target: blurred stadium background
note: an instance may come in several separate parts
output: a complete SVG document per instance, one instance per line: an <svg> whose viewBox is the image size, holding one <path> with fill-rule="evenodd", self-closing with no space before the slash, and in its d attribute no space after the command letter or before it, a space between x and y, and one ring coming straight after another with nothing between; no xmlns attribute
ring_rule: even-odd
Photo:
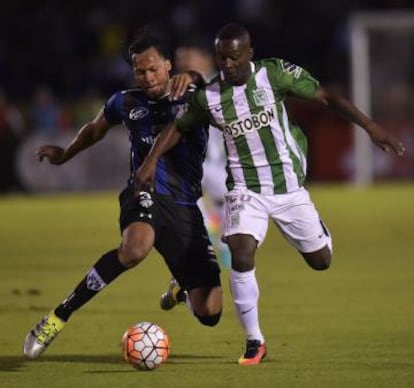
<svg viewBox="0 0 414 388"><path fill-rule="evenodd" d="M410 0L321 0L316 2L259 0L137 1L72 1L68 2L4 0L0 6L1 30L0 55L0 192L119 189L126 180L128 167L127 138L122 130L114 131L104 143L58 170L35 162L34 152L38 144L50 142L66 145L82 123L93 117L101 105L114 91L132 86L130 70L121 55L121 44L128 30L149 23L165 39L171 50L190 36L210 42L217 29L226 22L235 21L243 22L252 32L257 57L278 56L307 68L326 85L357 101L363 109L391 131L395 132L404 140L407 150L406 157L399 159L375 151L371 167L368 147L364 146L355 158L355 140L349 123L316 106L292 101L289 106L295 118L305 129L310 141L309 172L310 181L354 181L357 170L366 167L375 180L412 180L414 176L414 17L403 30L397 20L391 29L367 29L365 35L356 34L358 44L369 38L369 47L365 49L369 62L364 74L364 58L360 47L355 48L350 21L359 16L374 12L389 21L396 15L407 14L414 10L414 3ZM364 93L373 96L367 104Z"/></svg>

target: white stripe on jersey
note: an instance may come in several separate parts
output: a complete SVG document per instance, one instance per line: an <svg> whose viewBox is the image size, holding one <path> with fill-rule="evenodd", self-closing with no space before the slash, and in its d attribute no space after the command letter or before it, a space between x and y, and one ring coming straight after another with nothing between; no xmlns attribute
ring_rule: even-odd
<svg viewBox="0 0 414 388"><path fill-rule="evenodd" d="M271 129L279 155L280 160L283 164L283 170L285 178L286 184L286 188L288 192L293 191L299 188L298 179L293 167L293 162L290 157L289 152L285 140L283 130L279 122L279 115L276 115L277 119L271 122L270 125ZM266 67L262 67L256 75L256 84L258 88L263 88L268 91L272 91L272 86L269 80ZM283 107L283 102L278 102L274 101L274 105L281 104ZM285 129L289 132L289 126Z"/></svg>
<svg viewBox="0 0 414 388"><path fill-rule="evenodd" d="M289 146L292 150L295 155L298 159L300 163L302 170L303 173L306 177L307 166L307 162L306 157L303 152L299 145L292 135L290 131L288 117L284 104L282 104L283 114L283 119L284 127L288 129L286 132L286 139Z"/></svg>
<svg viewBox="0 0 414 388"><path fill-rule="evenodd" d="M212 84L207 86L205 91L206 95L207 104L209 111L217 125L223 125L224 123L223 110L221 106L220 93L220 86L219 82L215 82Z"/></svg>
<svg viewBox="0 0 414 388"><path fill-rule="evenodd" d="M217 124L224 124L223 110L221 106L221 101L220 86L218 82L216 82L206 88L206 95L207 103L210 112L213 116ZM235 145L234 140L231 136L226 136L223 131L223 136L226 143L228 153L227 158L228 162L227 163L229 166L240 165L237 150ZM244 183L244 177L242 167L236 168L231 167L231 173L233 177L233 182L240 182Z"/></svg>
<svg viewBox="0 0 414 388"><path fill-rule="evenodd" d="M244 136L250 151L254 166L255 166L260 184L262 194L271 195L274 193L274 185L272 175L272 171L266 156L265 150L259 135L259 130L247 132ZM251 116L249 105L245 92L247 85L233 87L233 102L236 113L239 119L242 120L246 117ZM240 167L240 163L234 166L236 167Z"/></svg>

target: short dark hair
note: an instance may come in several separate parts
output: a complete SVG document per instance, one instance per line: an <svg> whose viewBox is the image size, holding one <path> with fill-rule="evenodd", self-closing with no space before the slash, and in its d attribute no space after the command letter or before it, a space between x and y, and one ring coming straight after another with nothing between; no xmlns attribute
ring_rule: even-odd
<svg viewBox="0 0 414 388"><path fill-rule="evenodd" d="M149 31L149 27L144 27L130 34L125 43L123 49L123 56L125 60L128 64L132 65L132 57L134 54L138 54L152 47L156 49L159 54L166 60L169 56L169 52L160 39Z"/></svg>
<svg viewBox="0 0 414 388"><path fill-rule="evenodd" d="M250 40L250 35L247 29L242 25L238 23L229 23L224 26L220 29L216 35L216 39L223 40L238 39L245 38L249 38Z"/></svg>

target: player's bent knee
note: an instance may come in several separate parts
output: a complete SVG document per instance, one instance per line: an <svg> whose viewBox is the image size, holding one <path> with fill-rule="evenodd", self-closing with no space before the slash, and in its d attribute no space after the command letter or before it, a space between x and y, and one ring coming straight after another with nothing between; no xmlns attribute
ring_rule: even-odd
<svg viewBox="0 0 414 388"><path fill-rule="evenodd" d="M221 317L221 310L219 313L211 315L205 315L201 316L201 315L194 314L197 318L201 324L212 327L216 325L219 321Z"/></svg>
<svg viewBox="0 0 414 388"><path fill-rule="evenodd" d="M118 254L119 259L122 265L123 264L126 268L131 268L137 265L147 256L147 252L143 250L138 247L125 247L121 246L119 249Z"/></svg>

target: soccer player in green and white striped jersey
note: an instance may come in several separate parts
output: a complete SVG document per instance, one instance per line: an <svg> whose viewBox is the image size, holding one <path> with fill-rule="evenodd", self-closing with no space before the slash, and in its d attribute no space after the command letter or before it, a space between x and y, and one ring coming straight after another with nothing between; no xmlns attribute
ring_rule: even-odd
<svg viewBox="0 0 414 388"><path fill-rule="evenodd" d="M235 307L247 339L246 350L239 360L240 365L258 364L266 354L265 340L259 326L258 307L259 290L255 275L254 259L256 250L265 237L269 217L274 221L285 238L298 250L310 267L316 270L325 270L330 266L332 251L331 236L319 217L306 189L303 187L306 175L306 139L300 128L289 121L283 101L289 95L319 102L326 105L365 129L373 142L387 152L391 150L401 157L404 151L402 143L386 132L362 113L349 101L328 92L303 68L277 58L252 61L253 51L248 31L240 24L228 24L217 33L215 44L217 65L220 71L219 76L194 94L184 114L161 133L136 176L137 186L152 184L157 159L178 141L183 133L189 132L203 124L211 124L222 130L227 156L227 178L226 216L223 234L232 252L232 269L230 275L230 285Z"/></svg>

